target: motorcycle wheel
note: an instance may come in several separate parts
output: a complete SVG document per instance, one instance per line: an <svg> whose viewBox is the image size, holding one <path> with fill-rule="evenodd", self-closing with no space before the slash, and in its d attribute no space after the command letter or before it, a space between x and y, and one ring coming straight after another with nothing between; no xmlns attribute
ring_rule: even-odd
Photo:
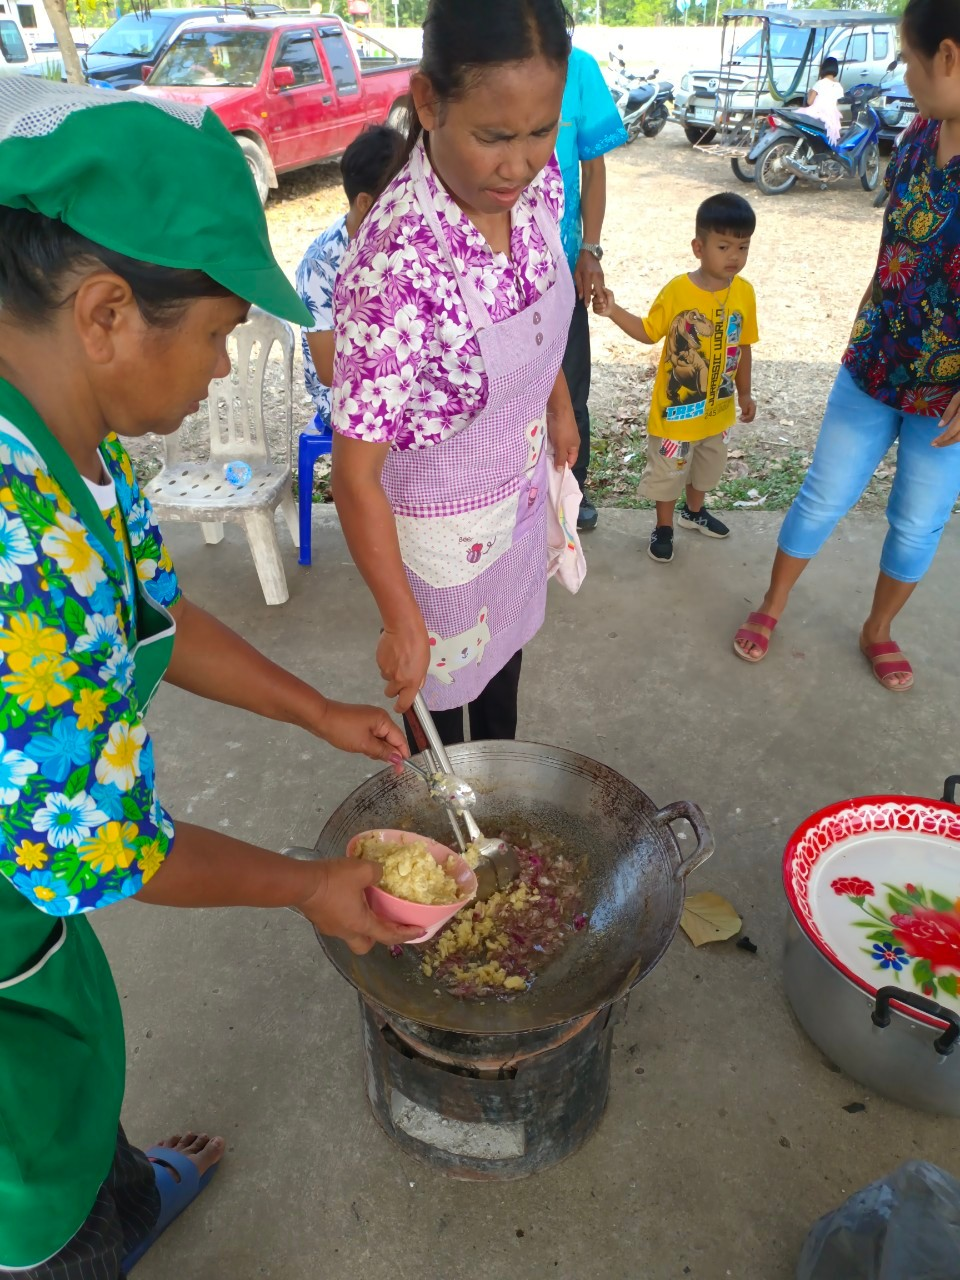
<svg viewBox="0 0 960 1280"><path fill-rule="evenodd" d="M650 138L654 138L661 133L667 121L666 113L646 118L642 124L642 131L645 137Z"/></svg>
<svg viewBox="0 0 960 1280"><path fill-rule="evenodd" d="M685 125L684 130L686 136L691 145L696 145L701 144L706 145L714 142L716 135L716 130L712 127L705 127Z"/></svg>
<svg viewBox="0 0 960 1280"><path fill-rule="evenodd" d="M642 124L635 120L626 125L627 138L628 144L636 141L641 136L642 130Z"/></svg>
<svg viewBox="0 0 960 1280"><path fill-rule="evenodd" d="M795 150L795 140L776 143L767 150L755 166L755 178L757 186L763 194L772 196L787 193L797 183L797 176L789 171L783 164L784 158Z"/></svg>
<svg viewBox="0 0 960 1280"><path fill-rule="evenodd" d="M745 158L736 157L731 160L731 166L734 174L740 181L746 184L754 184L756 177L756 165Z"/></svg>
<svg viewBox="0 0 960 1280"><path fill-rule="evenodd" d="M875 143L871 143L864 154L860 181L864 190L868 192L875 192L880 184L881 172L881 161L879 146Z"/></svg>

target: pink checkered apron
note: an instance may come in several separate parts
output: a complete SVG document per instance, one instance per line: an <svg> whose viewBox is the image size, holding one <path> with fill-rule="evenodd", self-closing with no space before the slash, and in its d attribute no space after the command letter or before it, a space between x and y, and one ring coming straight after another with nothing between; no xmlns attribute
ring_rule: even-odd
<svg viewBox="0 0 960 1280"><path fill-rule="evenodd" d="M432 711L453 709L473 701L516 652L536 634L544 620L547 588L546 500L547 496L546 405L561 367L574 301L574 288L556 224L538 202L535 220L557 264L557 280L531 307L495 324L475 287L457 271L432 202L419 151L412 158L416 194L423 213L458 284L470 321L476 330L488 383L488 405L465 429L423 449L391 450L382 473L383 486L394 512L404 565L430 635L431 661L423 696Z"/></svg>

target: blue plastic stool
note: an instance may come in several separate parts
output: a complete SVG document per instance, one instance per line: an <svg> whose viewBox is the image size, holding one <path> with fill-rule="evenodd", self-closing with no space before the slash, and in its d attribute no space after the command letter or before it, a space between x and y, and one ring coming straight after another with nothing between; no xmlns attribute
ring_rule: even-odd
<svg viewBox="0 0 960 1280"><path fill-rule="evenodd" d="M310 428L300 432L298 450L299 526L300 535L299 564L309 566L311 562L312 508L314 470L317 459L332 452L332 430L318 412Z"/></svg>

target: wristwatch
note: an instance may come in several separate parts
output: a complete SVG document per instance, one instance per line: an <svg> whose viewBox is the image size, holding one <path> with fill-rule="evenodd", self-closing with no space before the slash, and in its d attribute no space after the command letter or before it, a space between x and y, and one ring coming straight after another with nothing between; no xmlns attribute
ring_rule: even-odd
<svg viewBox="0 0 960 1280"><path fill-rule="evenodd" d="M602 247L599 243L583 243L581 247L595 257L599 263L601 261L604 255L604 251Z"/></svg>

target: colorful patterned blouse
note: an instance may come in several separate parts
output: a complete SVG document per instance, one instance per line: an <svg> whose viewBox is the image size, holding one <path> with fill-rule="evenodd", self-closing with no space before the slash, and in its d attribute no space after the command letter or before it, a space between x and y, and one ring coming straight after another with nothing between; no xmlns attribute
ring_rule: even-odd
<svg viewBox="0 0 960 1280"><path fill-rule="evenodd" d="M370 442L390 442L397 450L429 446L465 428L487 405L488 385L478 341L459 292L458 285L417 202L409 163L397 176L367 216L341 268L334 295L337 329L332 425L341 434ZM526 191L513 211L511 255L495 253L442 187L430 165L421 141L428 187L457 270L474 282L495 323L529 308L556 279L558 266L535 222L535 208L540 201L558 223L563 215L563 186L559 168L554 158Z"/></svg>
<svg viewBox="0 0 960 1280"><path fill-rule="evenodd" d="M960 390L960 156L940 170L936 162L940 123L918 120L910 129L891 160L886 179L889 194L877 270L870 299L858 317L844 363L860 387L872 397L910 414L938 417Z"/></svg>
<svg viewBox="0 0 960 1280"><path fill-rule="evenodd" d="M329 424L331 408L331 391L318 377L307 339L307 333L334 331L334 290L336 278L349 244L346 215L343 215L317 237L308 248L296 272L296 289L311 313L314 322L311 327L302 329L302 354L306 390L325 425Z"/></svg>
<svg viewBox="0 0 960 1280"><path fill-rule="evenodd" d="M132 633L133 581L121 582L25 435L0 417L0 872L36 907L54 917L95 910L133 895L157 872L171 846L174 828L155 790L153 747L136 703L128 638ZM114 436L100 448L116 491L117 506L107 518L128 562L121 512L125 520L137 573L157 602L170 607L180 596L173 566L147 501L141 496L127 453Z"/></svg>

